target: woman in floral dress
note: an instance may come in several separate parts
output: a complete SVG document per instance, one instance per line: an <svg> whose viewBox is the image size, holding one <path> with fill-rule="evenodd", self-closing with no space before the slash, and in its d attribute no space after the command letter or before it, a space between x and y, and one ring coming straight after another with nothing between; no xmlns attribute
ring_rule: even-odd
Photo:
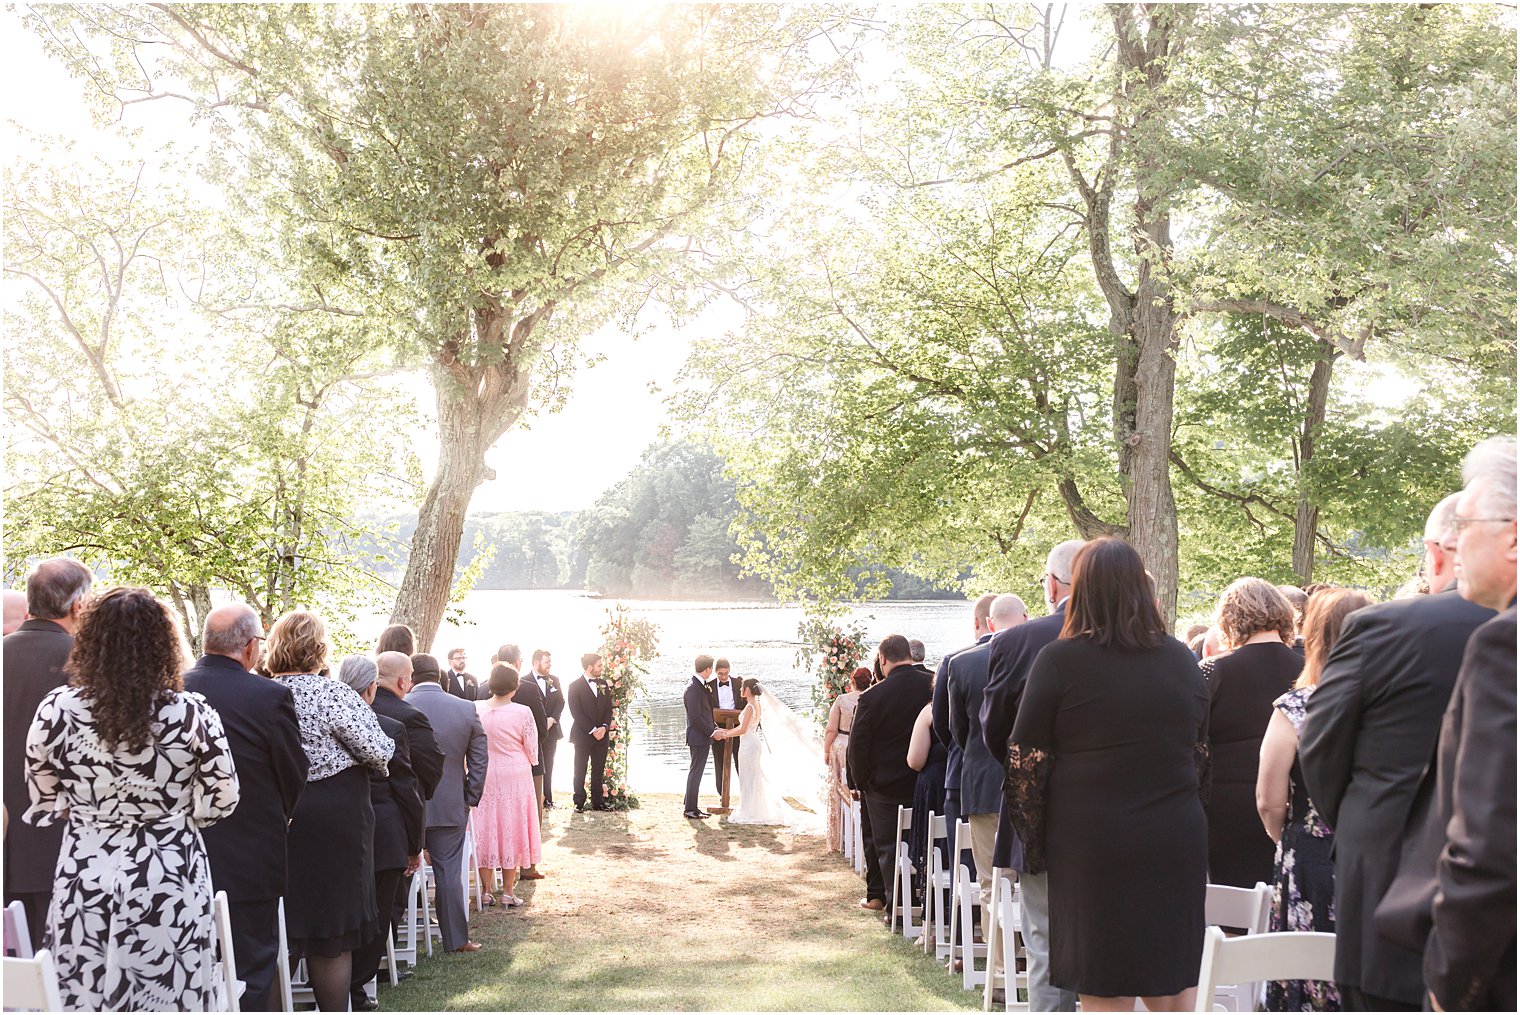
<svg viewBox="0 0 1520 1015"><path fill-rule="evenodd" d="M181 633L169 609L144 588L117 588L98 597L83 612L67 667L72 682L51 692L40 704L26 741L27 777L32 803L24 819L35 825L68 822L57 865L45 939L57 965L64 1009L86 1011L224 1011L225 988L216 950L209 864L200 829L232 813L239 799L239 785L219 715L199 695L182 691Z"/></svg>
<svg viewBox="0 0 1520 1015"><path fill-rule="evenodd" d="M1297 756L1299 732L1304 720L1306 703L1316 686L1347 615L1372 603L1366 595L1352 589L1327 589L1314 594L1306 608L1303 625L1305 667L1294 688L1273 702L1274 711L1262 743L1257 788L1258 810L1267 832L1276 843L1273 896L1269 930L1334 932L1334 866L1331 854L1333 832L1319 816L1307 794ZM1267 1011L1340 1011L1342 1002L1336 984L1323 981L1270 981L1267 986Z"/></svg>

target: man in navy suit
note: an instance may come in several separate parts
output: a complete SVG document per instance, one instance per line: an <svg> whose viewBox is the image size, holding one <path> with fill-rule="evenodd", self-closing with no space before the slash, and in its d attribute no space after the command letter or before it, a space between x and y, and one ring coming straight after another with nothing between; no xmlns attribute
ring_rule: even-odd
<svg viewBox="0 0 1520 1015"><path fill-rule="evenodd" d="M961 768L963 752L955 739L950 725L949 668L951 660L960 653L989 642L993 634L989 624L990 609L996 598L996 594L984 594L974 603L972 616L975 641L973 645L947 653L940 661L935 676L931 713L935 738L947 748L947 757L943 812L952 837L961 816Z"/></svg>
<svg viewBox="0 0 1520 1015"><path fill-rule="evenodd" d="M237 976L246 985L239 1005L247 1011L271 1010L270 994L279 948L278 901L285 894L287 874L286 836L288 824L306 783L309 762L302 745L292 692L284 685L248 672L260 655L264 631L256 613L243 603L218 607L206 615L202 639L204 654L184 676L185 690L202 695L221 717L242 791L238 806L230 816L202 830L210 862L213 889L228 893Z"/></svg>
<svg viewBox="0 0 1520 1015"><path fill-rule="evenodd" d="M717 731L713 713L713 697L707 684L714 662L710 655L698 655L694 664L695 672L682 695L686 715L686 741L691 757L683 803L683 816L689 819L701 819L711 816L698 807L699 787L713 739Z"/></svg>

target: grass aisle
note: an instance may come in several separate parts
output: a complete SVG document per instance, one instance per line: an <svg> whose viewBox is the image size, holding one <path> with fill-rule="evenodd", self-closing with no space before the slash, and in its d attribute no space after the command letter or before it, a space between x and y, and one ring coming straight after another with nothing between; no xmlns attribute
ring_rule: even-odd
<svg viewBox="0 0 1520 1015"><path fill-rule="evenodd" d="M820 838L792 837L771 828L725 827L719 817L693 823L681 818L679 796L654 793L643 797L644 808L628 813L578 814L567 808L549 812L542 865L549 878L518 887L528 904L523 911L488 910L472 917L472 938L486 946L478 954L425 957L413 978L380 994L382 1010L979 1010L980 994L963 992L944 970L897 935L889 935L877 916L855 908L864 885L837 854L828 854Z"/></svg>

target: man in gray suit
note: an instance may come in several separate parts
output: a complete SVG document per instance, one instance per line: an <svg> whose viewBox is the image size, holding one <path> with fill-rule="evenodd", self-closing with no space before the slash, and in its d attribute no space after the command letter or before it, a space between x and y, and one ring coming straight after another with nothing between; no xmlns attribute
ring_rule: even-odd
<svg viewBox="0 0 1520 1015"><path fill-rule="evenodd" d="M414 689L405 698L428 718L445 759L442 778L426 806L426 848L436 876L438 917L445 951L476 952L482 946L468 939L468 906L462 886L462 855L470 808L478 804L483 791L488 762L487 741L474 704L448 693L440 684L440 666L431 655L412 655Z"/></svg>

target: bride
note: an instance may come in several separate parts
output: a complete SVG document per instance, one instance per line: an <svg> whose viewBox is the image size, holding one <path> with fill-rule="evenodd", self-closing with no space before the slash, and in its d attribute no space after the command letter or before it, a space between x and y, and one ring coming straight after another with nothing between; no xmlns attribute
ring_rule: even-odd
<svg viewBox="0 0 1520 1015"><path fill-rule="evenodd" d="M719 731L717 739L741 738L738 760L740 804L727 820L731 824L783 825L798 832L822 831L824 820L822 785L825 774L816 763L821 753L821 740L815 731L799 716L752 678L743 680L740 691L744 704L737 728Z"/></svg>

